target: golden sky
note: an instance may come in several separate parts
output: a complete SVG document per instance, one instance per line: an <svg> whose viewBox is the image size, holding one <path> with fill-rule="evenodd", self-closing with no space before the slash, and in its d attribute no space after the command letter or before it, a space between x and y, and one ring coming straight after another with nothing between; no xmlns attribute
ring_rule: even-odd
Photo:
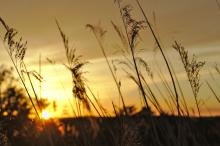
<svg viewBox="0 0 220 146"><path fill-rule="evenodd" d="M20 33L28 42L28 51L25 58L30 69L38 70L38 63L39 55L41 54L43 63L42 70L42 74L44 78L42 95L52 100L58 101L59 111L56 115L60 116L64 108L70 109L66 97L72 100L71 89L71 76L61 63L66 63L63 45L55 22L55 18L59 21L63 30L69 38L72 45L77 48L77 53L83 55L83 59L91 61L84 69L89 72L86 75L89 84L94 91L99 97L104 106L111 110L111 101L118 103L118 97L116 89L101 52L91 32L85 28L85 24L95 24L100 23L108 31L106 39L107 53L113 57L114 47L117 42L117 37L114 37L113 29L110 22L111 20L122 26L118 10L116 5L114 5L113 0L0 0L0 16L11 26L17 29ZM191 96L191 92L187 84L180 62L172 60L178 60L178 55L170 48L175 40L180 41L191 53L195 53L199 59L207 61L206 69L202 72L202 79L205 87L202 87L201 95L204 99L212 112L215 113L220 111L218 104L207 89L205 83L206 79L212 83L217 91L219 88L219 75L214 75L218 77L215 82L210 77L210 72L216 74L213 68L215 63L219 64L220 50L220 11L215 0L158 0L140 0L145 11L148 15L163 45L163 47L167 49L167 53L172 61L178 76L182 83L186 92L186 96ZM140 103L139 95L135 85L123 76L121 76L123 86L127 87L122 89L128 105L134 104L139 107ZM153 51L154 42L150 33L141 35L145 43L145 54L142 54L152 68L155 68L153 56L156 54ZM0 64L6 64L11 65L9 58L4 50L2 45L0 45L1 49L0 58ZM52 67L46 60L47 57L53 60L57 60L58 65ZM161 66L162 71L166 69L162 64L161 57L158 52L155 57ZM189 102L193 105L193 100L189 98ZM166 70L165 75L169 79ZM208 111L204 107L204 113ZM63 89L61 84L63 84L65 89ZM38 87L38 83L36 83L36 88ZM158 85L162 84L158 81Z"/></svg>

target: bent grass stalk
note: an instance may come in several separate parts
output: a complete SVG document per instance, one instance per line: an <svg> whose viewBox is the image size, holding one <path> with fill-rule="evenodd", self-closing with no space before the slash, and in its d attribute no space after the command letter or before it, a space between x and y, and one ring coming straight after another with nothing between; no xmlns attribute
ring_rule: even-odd
<svg viewBox="0 0 220 146"><path fill-rule="evenodd" d="M212 87L209 82L206 82L206 83L211 91L218 102L220 103L220 99Z"/></svg>
<svg viewBox="0 0 220 146"><path fill-rule="evenodd" d="M23 62L22 64L24 68L25 71L23 71L27 74L29 82L33 91L37 104L40 111L40 115L42 112L42 108L39 102L39 99L34 87L33 83L31 79L30 74L33 73L28 71L25 63Z"/></svg>
<svg viewBox="0 0 220 146"><path fill-rule="evenodd" d="M117 2L120 13L125 31L127 40L131 53L132 59L134 64L134 68L138 79L138 81L140 85L139 87L145 104L148 109L150 109L149 104L148 106L147 98L145 94L144 87L143 87L139 72L139 70L137 66L135 55L135 53L134 51L136 39L138 35L139 31L143 26L143 21L141 21L137 22L136 20L132 19L129 12L130 12L129 7L126 7L122 8L121 6L121 2L119 0L115 0L115 2ZM128 29L128 28L131 27L130 30L131 28L130 33Z"/></svg>
<svg viewBox="0 0 220 146"><path fill-rule="evenodd" d="M101 104L98 99L93 92L91 88L87 85L86 86L87 88L91 94L99 108L101 112L104 117L108 117L109 115L106 110Z"/></svg>
<svg viewBox="0 0 220 146"><path fill-rule="evenodd" d="M147 24L153 36L160 51L166 64L167 68L169 72L169 76L170 75L173 86L173 87L175 93L176 101L176 107L178 112L178 116L181 116L180 112L179 97L177 90L175 81L171 70L170 66L168 62L168 60L164 52L158 39L156 36L156 35L150 23L148 18L145 13L141 5L140 4L139 0L135 0L144 17Z"/></svg>
<svg viewBox="0 0 220 146"><path fill-rule="evenodd" d="M17 60L15 59L20 59L21 63L23 62L23 58L25 54L25 50L26 50L24 47L26 47L26 45L24 45L21 41L21 37L19 42L14 42L16 41L12 40L13 38L17 33L17 31L13 30L15 29L9 27L4 21L0 16L0 21L4 27L6 31L5 38L5 39L1 41L5 42L7 38L8 39L8 43L7 41L8 46L7 48L4 43L4 46L4 47L11 60L14 67L18 75L20 80L21 80L22 84L23 85L25 90L32 105L37 116L40 121L41 119L41 118L37 109L35 105L33 100L32 99L27 87L23 78L20 72L17 64ZM16 58L17 55L20 55L18 54L16 54L15 58L12 53L13 53L11 49L12 45L15 45L15 47L19 47L17 49L24 49L22 53L24 53L23 54L20 58ZM16 53L21 53L21 52L18 51L20 50L17 50ZM21 47L23 47L24 48L20 48Z"/></svg>
<svg viewBox="0 0 220 146"><path fill-rule="evenodd" d="M121 87L113 70L110 64L110 62L105 51L105 49L102 43L102 41L103 37L106 32L107 31L104 31L101 27L92 25L91 24L87 24L86 27L90 28L92 31L101 49L103 55L105 59L111 74L116 85L119 95L120 98L122 102L124 111L127 116L128 114L126 108L125 102L121 91Z"/></svg>

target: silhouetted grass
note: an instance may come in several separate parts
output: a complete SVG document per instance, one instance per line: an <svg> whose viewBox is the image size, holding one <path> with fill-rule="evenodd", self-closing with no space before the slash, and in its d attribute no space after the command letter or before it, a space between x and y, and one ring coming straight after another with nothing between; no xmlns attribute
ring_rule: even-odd
<svg viewBox="0 0 220 146"><path fill-rule="evenodd" d="M123 30L111 20L113 28L120 40L123 47L118 50L121 54L121 58L111 61L108 56L103 41L107 31L98 25L87 24L86 27L92 31L101 50L111 74L113 80L116 86L119 97L123 105L122 109L118 105L112 102L114 113L113 117L101 103L85 80L83 69L88 62L82 60L81 56L76 54L76 49L69 46L69 41L67 37L57 21L56 22L64 47L67 60L65 66L71 74L73 101L75 101L77 112L76 117L58 120L54 119L46 121L42 121L40 115L42 110L39 101L31 76L33 76L41 82L42 78L36 71L28 71L27 67L23 60L27 49L27 41L23 41L22 37L17 37L18 32L13 28L9 27L0 16L0 21L6 32L3 39L5 48L26 91L38 118L40 119L40 124L36 121L28 121L26 125L31 124L28 128L31 132L29 136L22 139L17 139L12 142L15 146L16 140L20 142L18 145L42 145L67 146L71 145L76 146L140 146L148 145L155 146L195 146L212 145L217 146L220 142L219 121L219 117L215 117L203 118L201 111L201 100L198 95L201 85L200 76L200 72L206 62L198 61L194 54L191 58L187 50L180 44L175 41L173 47L179 55L192 91L196 107L199 117L193 117L189 110L189 103L185 97L183 88L174 69L175 60L170 61L160 43L150 22L139 1L135 0L137 7L144 19L138 20L132 16L133 8L127 1L119 0L114 0L118 7L122 22ZM169 84L169 79L165 77L165 73L159 66L157 62L154 63L158 71L153 71L148 63L145 59L138 56L138 43L140 40L140 31L149 29L163 58L171 80L171 84ZM137 91L140 95L145 104L140 111L135 111L135 107L126 105L125 98L122 93L122 88L125 88L116 73L118 71L123 71L132 82L138 87ZM6 145L10 142L5 134L1 132L1 118L0 121L0 145ZM206 84L216 100L220 103L220 100L216 92L207 80ZM83 110L85 109L91 114L93 108L99 117L84 117ZM27 85L24 80L24 75L26 75L31 86L31 91L27 89ZM29 93L33 91L35 97L37 106L36 106ZM156 75L160 80L162 86L158 86L155 80ZM219 74L219 69L216 64L215 69ZM71 103L69 102L74 114L75 112ZM162 101L164 101L168 109L163 105ZM51 64L55 63L49 59L48 60ZM1 87L0 89L0 98L1 96ZM87 92L91 94L90 98Z"/></svg>
<svg viewBox="0 0 220 146"><path fill-rule="evenodd" d="M199 116L201 115L199 105L199 101L198 96L199 90L201 86L200 81L200 75L199 73L201 69L205 64L205 62L199 61L198 62L194 54L191 61L189 58L187 50L182 46L176 42L175 43L173 46L174 49L177 50L181 58L181 60L184 66L185 70L187 74L188 79L190 83L193 93L196 104L196 105L198 112Z"/></svg>

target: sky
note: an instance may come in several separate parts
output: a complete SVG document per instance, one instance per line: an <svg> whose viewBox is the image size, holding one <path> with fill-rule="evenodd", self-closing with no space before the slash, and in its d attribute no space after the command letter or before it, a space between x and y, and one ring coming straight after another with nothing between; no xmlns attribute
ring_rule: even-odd
<svg viewBox="0 0 220 146"><path fill-rule="evenodd" d="M77 49L77 53L83 56L83 59L90 62L85 68L88 83L96 95L99 97L102 104L111 111L111 101L119 104L117 91L101 51L91 31L84 26L87 24L100 24L108 31L105 39L106 51L111 58L120 58L120 56L114 54L116 46L119 42L112 28L110 20L122 27L119 11L113 0L18 0L0 0L0 16L11 26L17 29L22 37L28 41L28 49L25 60L30 70L38 70L39 57L41 54L42 66L42 75L44 78L42 85L42 95L51 101L53 100L57 101L59 109L54 115L61 116L64 110L70 117L73 113L69 112L70 106L67 100L73 101L71 90L72 86L71 81L71 75L65 67L63 66L66 62L63 44L56 25L55 20L57 20L65 33L69 38L70 44ZM201 79L203 83L200 95L207 105L202 106L203 114L220 114L220 110L219 106L206 86L204 81L209 81L218 92L220 78L213 68L215 64L219 64L220 50L219 48L220 44L220 10L215 0L186 0L182 1L178 0L139 0L149 18L154 29L173 65L190 104L193 108L194 103L190 89L177 54L172 48L172 44L176 40L185 46L191 54L195 53L200 60L206 60L206 67L201 73ZM167 80L170 80L162 60L159 52L154 51L154 42L149 31L141 33L142 40L141 45L145 51L139 55L144 57L151 67L156 70L155 61L157 61ZM122 81L122 90L125 97L125 101L129 105L135 104L139 108L141 104L136 86L123 74L119 77ZM0 42L0 64L12 65L8 56ZM46 57L56 61L58 65L52 65L47 62ZM137 17L142 18L139 11L135 9ZM160 80L156 78L156 82L160 87L161 83ZM133 7L136 8L136 3L126 0L132 3ZM38 91L38 84L36 80L35 86ZM209 76L213 74L213 79Z"/></svg>

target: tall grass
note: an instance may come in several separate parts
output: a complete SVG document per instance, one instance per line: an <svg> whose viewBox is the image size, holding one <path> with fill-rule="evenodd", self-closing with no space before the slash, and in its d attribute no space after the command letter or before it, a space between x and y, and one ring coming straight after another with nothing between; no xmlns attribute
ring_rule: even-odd
<svg viewBox="0 0 220 146"><path fill-rule="evenodd" d="M36 72L35 71L29 72L24 61L25 54L27 49L27 41L23 41L22 37L17 37L18 33L14 28L8 26L2 18L0 16L0 21L6 32L4 36L3 43L4 41L4 47L9 56L22 84L26 92L31 103L36 114L38 119L39 119L42 126L46 128L43 120L42 122L41 115L41 108L40 104L39 99L33 85L33 83L30 77L30 75L32 75L39 80L41 80L41 76ZM28 76L28 80L31 86L31 88L35 96L35 99L39 108L40 112L37 110L37 106L34 103L34 101L31 96L26 83L25 84L25 79L24 75L25 74ZM46 132L49 140L49 144L52 146L54 146L50 131L49 131L46 129Z"/></svg>
<svg viewBox="0 0 220 146"><path fill-rule="evenodd" d="M146 97L139 72L139 71L135 57L135 53L134 51L139 31L143 28L144 28L144 21L137 21L134 19L132 17L130 13L132 9L131 9L130 5L127 5L123 7L121 5L121 1L119 0L114 1L117 2L120 13L122 20L125 31L126 36L128 44L129 50L130 48L131 56L133 61L134 67L136 73L137 79L138 77L138 82L143 99L147 108L150 109L150 108L147 101L147 97Z"/></svg>
<svg viewBox="0 0 220 146"><path fill-rule="evenodd" d="M206 83L211 91L218 102L219 104L220 102L220 98L219 97L212 87L209 82L206 82Z"/></svg>
<svg viewBox="0 0 220 146"><path fill-rule="evenodd" d="M23 59L24 59L27 48L27 41L23 41L22 37L18 38L16 38L16 35L19 33L13 28L8 26L2 18L0 16L0 21L6 32L4 36L3 42L5 42L5 49L9 56L16 71L24 87L26 92L38 118L41 119L38 111L30 94L26 84L24 80L22 72L24 72L20 67L21 66L25 66ZM33 85L29 75L29 73L28 73L28 77L30 84L31 82L32 89L33 89ZM36 92L33 90L36 98L37 100ZM25 72L27 72L27 68L25 67Z"/></svg>
<svg viewBox="0 0 220 146"><path fill-rule="evenodd" d="M201 116L201 112L200 111L198 95L200 87L201 87L200 80L200 75L199 73L201 69L205 64L205 62L201 61L197 61L197 60L194 54L191 61L189 58L188 53L185 48L176 42L175 43L173 46L174 49L177 50L181 58L181 60L184 66L185 70L187 74L188 79L192 89L196 105L199 116Z"/></svg>
<svg viewBox="0 0 220 146"><path fill-rule="evenodd" d="M69 47L69 42L67 37L62 30L57 20L56 22L57 26L61 35L65 50L66 57L68 62L68 65L65 65L67 69L71 72L72 78L73 87L72 89L73 97L77 99L76 102L77 103L78 101L77 108L79 116L82 116L81 111L81 103L83 104L84 108L86 108L90 113L91 111L90 103L101 118L101 115L96 106L90 98L87 93L86 89L85 78L84 79L82 68L89 62L84 62L80 60L82 56L77 56L75 52L76 52L76 49L73 49Z"/></svg>
<svg viewBox="0 0 220 146"><path fill-rule="evenodd" d="M111 65L109 60L105 51L105 49L102 43L102 42L104 38L104 34L105 36L106 31L101 28L100 26L96 25L87 24L86 27L91 29L96 39L97 40L100 47L103 55L105 59L107 64L112 76L118 91L120 99L121 99L123 106L124 111L127 116L127 113L125 103L121 90L120 80L118 80L116 75L114 71L114 69Z"/></svg>
<svg viewBox="0 0 220 146"><path fill-rule="evenodd" d="M80 124L82 139L74 139L73 142L79 142L79 145L90 145L100 131L103 140L111 140L110 143L119 146L126 146L147 145L146 141L151 145L175 145L179 146L186 145L195 145L208 144L205 137L194 131L194 124L190 118L189 106L184 94L183 88L180 82L172 64L161 45L150 22L139 1L135 0L137 6L145 20L137 20L131 14L133 10L131 5L127 4L123 5L125 1L119 0L115 0L119 10L123 26L123 30L112 21L111 22L114 30L122 43L123 47L120 51L123 58L111 61L108 56L103 42L107 31L98 25L87 24L86 27L92 31L105 59L113 80L116 86L123 107L118 109L116 104L112 102L112 105L116 119L117 124L107 124L103 122L111 117L94 93L85 80L83 69L88 62L82 60L81 56L76 54L76 49L69 46L69 40L56 20L56 24L63 43L67 60L67 64L63 64L71 74L72 88L72 93L77 111L76 117L80 120L80 116L84 115L83 110L86 109L90 114L94 109L101 120L98 122L89 117L90 129L86 126L86 122L82 120L82 124ZM28 70L24 60L25 55L27 48L27 42L23 41L22 37L17 38L18 33L15 29L10 27L0 17L0 21L6 32L2 41L5 43L5 48L24 87L26 91L38 118L41 120L40 114L42 110L40 105L38 96L35 90L31 76L33 76L41 82L42 78L37 72ZM186 73L194 98L196 107L199 117L201 116L201 105L202 101L198 95L201 86L200 73L206 62L198 61L195 55L189 56L188 52L181 44L174 42L173 48L177 51ZM172 87L156 61L156 67L160 70L154 73L147 62L143 58L138 57L137 46L140 37L140 32L149 28L165 63L172 83ZM122 93L122 82L117 75L116 72L119 68L126 73L127 77L137 86L145 105L146 110L143 109L140 113L133 115L130 114ZM37 103L35 104L30 94L30 92L24 79L23 75L26 75L31 86L31 90L34 94ZM205 82L216 99L220 104L220 99L209 82ZM159 77L162 86L158 86L154 79L154 75ZM152 106L160 115L158 117L152 114ZM50 145L54 145L52 137L49 132ZM164 101L169 110L167 112L162 102ZM105 128L102 132L100 129L99 124ZM215 71L220 72L217 66ZM174 116L177 111L178 118ZM92 134L87 131L94 130ZM170 112L174 117L169 116ZM53 64L52 60L47 60ZM71 135L70 138L76 138ZM74 143L71 145L78 145ZM73 106L71 105L73 111Z"/></svg>
<svg viewBox="0 0 220 146"><path fill-rule="evenodd" d="M170 75L173 86L174 92L175 92L176 102L176 106L178 113L179 117L180 116L179 101L179 96L177 90L175 81L171 70L170 66L168 62L168 60L163 50L163 48L162 48L158 38L157 38L155 33L148 18L141 5L139 1L140 0L134 0L136 1L139 8L145 19L145 21L151 32L155 41L156 41L156 43L162 55L165 62Z"/></svg>

